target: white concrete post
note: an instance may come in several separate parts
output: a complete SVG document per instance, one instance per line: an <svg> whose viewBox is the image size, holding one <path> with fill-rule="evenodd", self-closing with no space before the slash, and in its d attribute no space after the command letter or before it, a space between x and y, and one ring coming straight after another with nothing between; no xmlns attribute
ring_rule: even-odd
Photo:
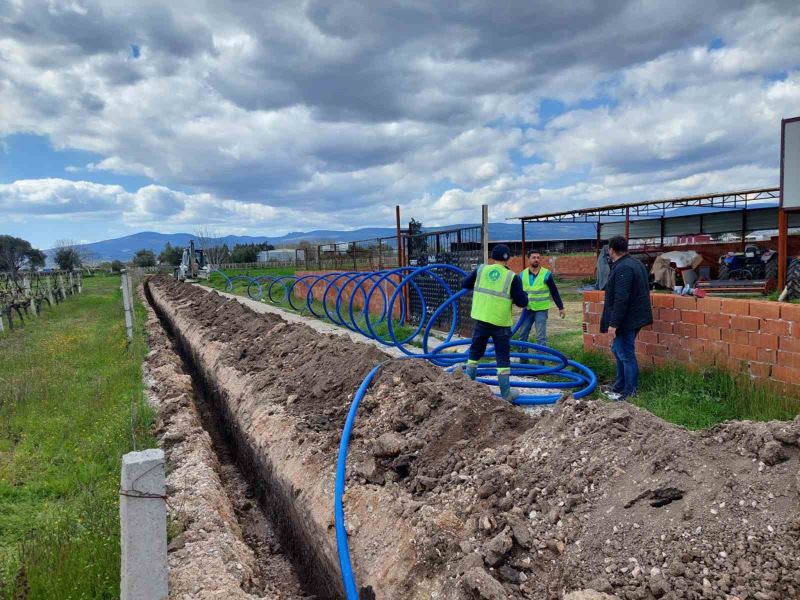
<svg viewBox="0 0 800 600"><path fill-rule="evenodd" d="M47 294L51 307L55 305L55 302L53 292L53 277L48 275L46 279L47 285Z"/></svg>
<svg viewBox="0 0 800 600"><path fill-rule="evenodd" d="M82 294L82 272L78 272L77 275L77 286L78 294Z"/></svg>
<svg viewBox="0 0 800 600"><path fill-rule="evenodd" d="M129 271L127 274L127 279L128 285L129 295L131 306L131 318L132 322L135 322L135 312L133 309L133 301L134 297L133 290L134 289L133 282L133 276Z"/></svg>
<svg viewBox="0 0 800 600"><path fill-rule="evenodd" d="M123 297L123 304L127 336L129 341L131 341L133 337L133 329L132 304L127 270L123 269L121 272L121 285Z"/></svg>
<svg viewBox="0 0 800 600"><path fill-rule="evenodd" d="M31 283L30 275L25 275L23 278L23 286L24 292L29 301L30 310L33 316L37 316L35 301L32 290Z"/></svg>
<svg viewBox="0 0 800 600"><path fill-rule="evenodd" d="M121 600L160 600L168 598L167 544L164 457L163 449L149 449L143 451L124 454L122 462L120 497L121 539Z"/></svg>
<svg viewBox="0 0 800 600"><path fill-rule="evenodd" d="M0 333L3 333L4 331L3 312L1 305L0 307Z"/></svg>
<svg viewBox="0 0 800 600"><path fill-rule="evenodd" d="M63 274L59 273L58 276L58 283L62 299L66 299L66 295L64 281Z"/></svg>

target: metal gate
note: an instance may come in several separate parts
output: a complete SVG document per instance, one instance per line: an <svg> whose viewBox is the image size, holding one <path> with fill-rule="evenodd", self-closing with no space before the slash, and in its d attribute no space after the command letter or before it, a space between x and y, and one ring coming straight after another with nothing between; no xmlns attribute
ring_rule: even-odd
<svg viewBox="0 0 800 600"><path fill-rule="evenodd" d="M456 266L467 272L476 268L482 261L482 238L480 225L466 228L438 231L408 236L404 238L406 258L408 266L425 266L429 264L446 264ZM431 276L421 275L415 280L425 300L427 314L423 316L427 319L447 298L446 290ZM470 317L471 295L467 295L458 302L458 325L457 330L460 335L467 337L472 334L473 322ZM422 304L416 290L409 290L409 317L416 325L422 317ZM460 289L461 277L453 272L436 272L450 287L453 294ZM448 330L451 324L452 314L447 310L434 325L435 329Z"/></svg>

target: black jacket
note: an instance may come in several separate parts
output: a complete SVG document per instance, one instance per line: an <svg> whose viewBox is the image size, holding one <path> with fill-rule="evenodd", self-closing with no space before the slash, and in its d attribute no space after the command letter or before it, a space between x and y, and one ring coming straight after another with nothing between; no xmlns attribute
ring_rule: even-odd
<svg viewBox="0 0 800 600"><path fill-rule="evenodd" d="M649 276L644 264L629 255L625 255L612 264L609 278L605 288L605 301L600 328L601 332L607 332L609 327L614 327L622 331L642 328L653 322L649 285Z"/></svg>

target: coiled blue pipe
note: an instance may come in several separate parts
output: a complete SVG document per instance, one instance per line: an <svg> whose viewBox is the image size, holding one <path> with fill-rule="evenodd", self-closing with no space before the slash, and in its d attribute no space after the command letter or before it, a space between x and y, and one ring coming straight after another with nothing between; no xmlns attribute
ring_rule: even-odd
<svg viewBox="0 0 800 600"><path fill-rule="evenodd" d="M446 281L447 276L458 281L467 274L455 266L435 264L422 267L404 267L374 272L346 272L296 277L287 275L250 277L243 275L227 276L222 270L211 273L224 278L226 291L234 291L238 283L246 284L247 297L289 307L329 321L403 352L406 358L424 359L450 371L465 363L469 353L452 351L457 347L470 345L470 340L453 339L458 325L457 303L468 290L454 291ZM574 398L582 398L593 392L597 385L597 378L589 368L568 358L556 350L525 341L512 340L512 357L529 359L543 364L512 364L512 387L526 389L578 389L572 393ZM359 405L383 363L374 367L362 381L349 408L340 442L336 470L334 507L338 557L343 586L348 600L358 600L359 594L351 563L344 517L343 497L345 489L347 452ZM435 308L430 307L417 278L430 280L443 289L447 299ZM399 340L394 327L410 323L413 327L408 305L412 292L417 297L421 315L411 333ZM539 395L523 393L515 400L515 404L528 405L553 404L563 396L559 393ZM478 367L478 381L491 385L498 385L496 362L483 362ZM432 328L443 319L450 323L444 338L433 349L430 345ZM544 381L518 378L556 376L562 381ZM315 289L321 289L322 313L315 304ZM306 289L304 306L295 302L303 285ZM388 334L381 337L374 328L385 322ZM495 357L493 346L488 347L485 359ZM511 331L516 332L521 324L521 318ZM412 341L421 341L418 352ZM357 315L364 319L361 325ZM372 303L377 294L378 302Z"/></svg>

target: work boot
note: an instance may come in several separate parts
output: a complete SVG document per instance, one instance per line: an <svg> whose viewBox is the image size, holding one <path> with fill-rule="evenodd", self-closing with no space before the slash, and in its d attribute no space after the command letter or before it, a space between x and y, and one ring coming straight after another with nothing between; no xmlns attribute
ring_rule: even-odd
<svg viewBox="0 0 800 600"><path fill-rule="evenodd" d="M465 369L465 371L468 377L472 380L476 380L477 372L477 365L470 365L468 364Z"/></svg>
<svg viewBox="0 0 800 600"><path fill-rule="evenodd" d="M519 397L520 393L515 389L511 388L510 381L510 374L502 374L498 376L498 383L502 398L513 403L514 400Z"/></svg>

